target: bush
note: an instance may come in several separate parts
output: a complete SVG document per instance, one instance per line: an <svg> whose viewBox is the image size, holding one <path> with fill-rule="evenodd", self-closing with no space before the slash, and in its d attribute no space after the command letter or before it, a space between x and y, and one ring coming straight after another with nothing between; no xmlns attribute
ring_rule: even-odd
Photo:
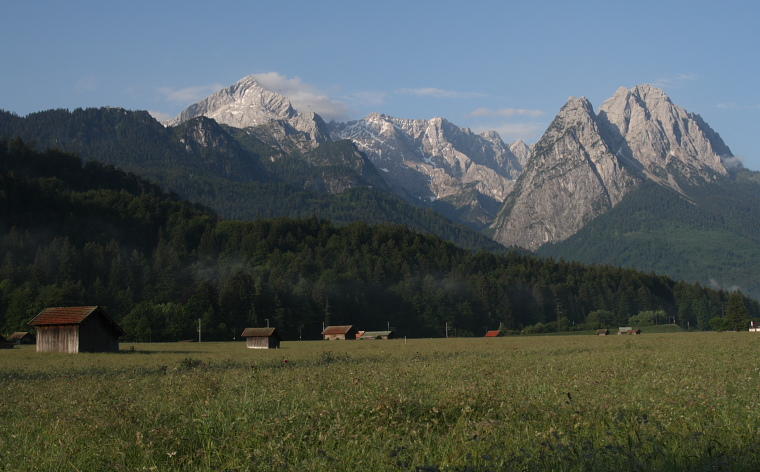
<svg viewBox="0 0 760 472"><path fill-rule="evenodd" d="M715 317L710 320L709 324L711 329L717 331L725 331L730 329L730 324L728 320L722 317Z"/></svg>

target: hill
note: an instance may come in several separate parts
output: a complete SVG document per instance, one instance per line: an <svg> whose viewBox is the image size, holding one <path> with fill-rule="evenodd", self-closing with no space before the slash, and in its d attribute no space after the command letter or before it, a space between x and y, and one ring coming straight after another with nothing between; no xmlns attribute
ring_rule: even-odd
<svg viewBox="0 0 760 472"><path fill-rule="evenodd" d="M418 231L436 235L468 249L500 250L501 246L476 231L453 222L428 208L422 207L389 192L382 178L372 164L348 141L326 142L309 151L282 150L264 142L260 130L256 134L220 125L208 118L199 117L167 129L145 112L112 108L86 109L45 111L21 117L0 110L0 139L20 138L41 150L54 148L80 155L84 160L102 162L139 175L188 200L211 208L224 218L252 220L261 218L317 216L340 224L357 221L402 224Z"/></svg>
<svg viewBox="0 0 760 472"><path fill-rule="evenodd" d="M731 176L711 183L687 187L688 198L673 190L652 184L645 184L622 200L620 204L592 221L578 233L562 242L542 247L538 254L586 263L607 264L666 274L678 279L700 283L717 288L739 288L756 297L760 296L760 282L756 276L760 262L760 173L742 170Z"/></svg>
<svg viewBox="0 0 760 472"><path fill-rule="evenodd" d="M441 336L446 323L461 335L479 335L489 328L519 329L538 323L559 327L580 326L592 310L609 310L610 323L621 323L640 310L663 309L683 323L704 327L711 318L721 315L729 293L624 269L545 260L523 254L472 253L434 236L419 234L401 226L354 223L340 227L316 218L301 220L219 221L212 211L186 202L133 175L96 163L82 164L78 158L56 151L36 152L16 141L0 145L0 255L0 323L6 332L18 329L44 306L90 304L105 305L134 339L171 340L192 338L199 318L209 339L232 339L246 326L262 325L266 318L282 329L286 339L318 337L322 323L353 324L370 329L390 323L401 334L411 336ZM756 301L740 298L753 316L760 312ZM686 309L700 305L700 312Z"/></svg>

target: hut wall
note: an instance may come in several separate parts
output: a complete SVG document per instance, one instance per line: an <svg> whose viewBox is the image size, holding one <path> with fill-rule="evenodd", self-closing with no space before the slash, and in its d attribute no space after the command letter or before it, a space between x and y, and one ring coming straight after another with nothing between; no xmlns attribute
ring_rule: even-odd
<svg viewBox="0 0 760 472"><path fill-rule="evenodd" d="M256 337L246 337L246 344L247 348L254 349L265 349L269 348L269 337L258 336Z"/></svg>
<svg viewBox="0 0 760 472"><path fill-rule="evenodd" d="M64 325L60 326L37 326L37 335L36 352L52 352L75 353L79 352L79 326L75 325Z"/></svg>
<svg viewBox="0 0 760 472"><path fill-rule="evenodd" d="M347 337L343 334L327 334L329 335L325 335L325 339L328 340L345 340L346 338Z"/></svg>
<svg viewBox="0 0 760 472"><path fill-rule="evenodd" d="M79 341L79 352L119 352L119 347L118 338L114 335L113 330L98 314L94 314L80 324Z"/></svg>

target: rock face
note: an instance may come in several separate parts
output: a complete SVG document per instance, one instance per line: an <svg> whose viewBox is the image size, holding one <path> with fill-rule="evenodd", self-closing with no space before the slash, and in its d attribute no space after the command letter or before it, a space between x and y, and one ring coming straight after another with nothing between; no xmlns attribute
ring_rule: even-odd
<svg viewBox="0 0 760 472"><path fill-rule="evenodd" d="M465 128L460 128L442 118L423 120L402 119L375 113L361 120L335 125L332 134L333 139L351 139L383 173L390 185L403 193L424 201L446 200L468 204L479 205L477 198L457 198L472 191L492 201L502 202L510 192L515 180L522 170L521 162L495 132L476 134ZM493 218L485 213L479 219Z"/></svg>
<svg viewBox="0 0 760 472"><path fill-rule="evenodd" d="M722 159L731 156L731 152L717 133L706 124L699 115L693 114L674 104L663 91L650 85L640 85L629 89L622 87L600 107L599 120L606 129L611 148L615 154L626 160L637 162L646 177L680 191L679 182L695 183L712 180L728 173Z"/></svg>
<svg viewBox="0 0 760 472"><path fill-rule="evenodd" d="M308 148L313 148L329 139L326 125L319 115L311 112L301 113L294 109L286 97L262 87L253 76L248 76L233 84L188 107L175 118L166 123L170 127L199 116L205 116L223 124L237 128L247 128L264 126L273 127L283 137L294 136Z"/></svg>
<svg viewBox="0 0 760 472"><path fill-rule="evenodd" d="M257 158L242 148L239 142L222 129L218 123L211 119L201 116L184 122L172 129L174 135L178 142L190 156L198 158L206 168L210 169L216 174L235 180L246 181L263 179L265 173Z"/></svg>
<svg viewBox="0 0 760 472"><path fill-rule="evenodd" d="M517 157L518 161L523 168L525 167L529 156L530 155L531 147L527 145L524 141L518 140L509 146L511 152Z"/></svg>
<svg viewBox="0 0 760 472"><path fill-rule="evenodd" d="M514 191L508 198L494 224L494 239L503 244L535 249L548 242L565 239L579 230L594 217L608 210L620 200L629 188L636 184L637 179L611 152L601 134L591 105L586 98L571 98L558 114L543 136L535 146L524 173L518 181Z"/></svg>
<svg viewBox="0 0 760 472"><path fill-rule="evenodd" d="M647 84L630 89L620 88L613 97L605 102L597 116L586 98L571 98L556 117L543 136L532 148L525 169L491 227L494 239L503 244L535 249L546 243L561 241L576 233L592 219L616 205L628 192L646 179L682 192L685 185L714 180L728 172L724 160L731 157L731 152L719 136L700 117L674 105L663 91Z"/></svg>

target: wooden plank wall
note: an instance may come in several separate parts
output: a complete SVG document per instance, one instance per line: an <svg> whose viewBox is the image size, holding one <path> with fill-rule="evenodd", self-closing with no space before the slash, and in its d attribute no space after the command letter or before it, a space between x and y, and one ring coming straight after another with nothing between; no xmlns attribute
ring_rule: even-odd
<svg viewBox="0 0 760 472"><path fill-rule="evenodd" d="M246 337L246 344L247 348L256 349L269 349L269 337Z"/></svg>
<svg viewBox="0 0 760 472"><path fill-rule="evenodd" d="M79 352L79 330L77 325L65 325L63 326L41 326L37 327L37 335L36 352L52 352L75 353Z"/></svg>

